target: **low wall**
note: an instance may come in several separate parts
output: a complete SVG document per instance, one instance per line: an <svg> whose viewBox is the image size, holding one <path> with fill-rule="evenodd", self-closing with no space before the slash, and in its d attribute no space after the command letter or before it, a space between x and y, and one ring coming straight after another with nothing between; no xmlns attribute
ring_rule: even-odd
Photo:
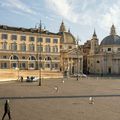
<svg viewBox="0 0 120 120"><path fill-rule="evenodd" d="M0 70L0 81L7 81L14 80L18 80L18 76L23 76L23 78L26 78L28 76L34 76L38 77L39 75L40 70L39 72L39 70ZM57 71L41 71L41 73L41 77L44 78L62 78L63 76L61 72Z"/></svg>

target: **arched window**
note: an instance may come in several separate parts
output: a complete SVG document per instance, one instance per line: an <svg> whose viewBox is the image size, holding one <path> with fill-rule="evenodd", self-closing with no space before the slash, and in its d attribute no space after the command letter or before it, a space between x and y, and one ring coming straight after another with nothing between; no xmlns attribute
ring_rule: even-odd
<svg viewBox="0 0 120 120"><path fill-rule="evenodd" d="M31 56L30 55L29 60L35 60L37 59L33 56Z"/></svg>
<svg viewBox="0 0 120 120"><path fill-rule="evenodd" d="M12 60L18 60L18 57L15 55L13 55L9 58Z"/></svg>
<svg viewBox="0 0 120 120"><path fill-rule="evenodd" d="M25 59L25 56L22 56L22 59Z"/></svg>

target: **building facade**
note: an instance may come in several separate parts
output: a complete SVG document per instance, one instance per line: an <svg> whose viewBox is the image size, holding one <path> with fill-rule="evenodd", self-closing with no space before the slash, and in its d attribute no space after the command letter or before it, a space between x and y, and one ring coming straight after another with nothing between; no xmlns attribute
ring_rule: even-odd
<svg viewBox="0 0 120 120"><path fill-rule="evenodd" d="M34 69L39 69L40 66L42 69L43 70L59 70L60 68L60 36L57 34L48 32L48 31L41 29L43 30L39 31L39 28L30 28L32 29L20 28L12 27L1 25L0 28L0 69L13 69L18 68L23 70Z"/></svg>
<svg viewBox="0 0 120 120"><path fill-rule="evenodd" d="M97 38L97 36L94 32L91 42L91 47L89 55L86 57L88 57L88 61L87 62L88 66L87 68L89 72L89 73L93 74L108 75L114 74L119 75L120 73L120 36L116 34L115 26L113 24L110 31L110 35L106 37L101 41L100 45L99 46L99 42Z"/></svg>
<svg viewBox="0 0 120 120"><path fill-rule="evenodd" d="M47 30L40 28L42 27L36 28L29 28L31 29L23 28L13 27L2 25L0 27L0 69L10 69L29 70L37 70L41 68L42 71L59 71L63 73L66 71L70 74L69 75L77 73L82 73L83 71L83 56L77 44L76 46L76 40L75 38L70 31L69 29L67 32L64 23L62 22L58 33L52 33Z"/></svg>
<svg viewBox="0 0 120 120"><path fill-rule="evenodd" d="M60 43L60 52L61 58L60 56L61 60L59 61L61 61L60 65L61 67L61 71L63 72L67 72L68 75L72 75L77 73L80 74L78 73L83 73L83 55L81 50L78 44L76 43L78 42L75 37L74 37L70 31L70 29L67 31L65 26L63 22L62 21L59 31L59 35L61 36Z"/></svg>

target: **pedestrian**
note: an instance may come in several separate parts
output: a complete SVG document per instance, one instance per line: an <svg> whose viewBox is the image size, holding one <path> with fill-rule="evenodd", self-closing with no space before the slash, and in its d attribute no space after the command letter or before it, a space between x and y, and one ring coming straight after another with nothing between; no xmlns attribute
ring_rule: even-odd
<svg viewBox="0 0 120 120"><path fill-rule="evenodd" d="M6 115L7 114L8 114L9 120L11 120L10 108L9 103L9 99L7 99L4 106L4 114L2 118L2 120L4 120L4 119Z"/></svg>
<svg viewBox="0 0 120 120"><path fill-rule="evenodd" d="M95 102L94 98L93 97L89 97L89 104L94 104Z"/></svg>
<svg viewBox="0 0 120 120"><path fill-rule="evenodd" d="M23 76L21 76L21 82L23 82Z"/></svg>

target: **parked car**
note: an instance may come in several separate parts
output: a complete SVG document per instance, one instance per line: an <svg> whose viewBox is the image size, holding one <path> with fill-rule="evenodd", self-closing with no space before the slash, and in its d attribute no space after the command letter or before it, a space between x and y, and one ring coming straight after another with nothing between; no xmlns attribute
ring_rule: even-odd
<svg viewBox="0 0 120 120"><path fill-rule="evenodd" d="M34 77L32 81L32 82L36 82L39 81L39 77Z"/></svg>
<svg viewBox="0 0 120 120"><path fill-rule="evenodd" d="M38 77L30 76L31 77L27 76L26 82L36 82L40 79Z"/></svg>
<svg viewBox="0 0 120 120"><path fill-rule="evenodd" d="M86 77L88 76L85 74L81 73L77 74L77 73L72 76L74 77L78 77L76 76L81 77L87 78Z"/></svg>
<svg viewBox="0 0 120 120"><path fill-rule="evenodd" d="M83 77L87 78L87 75L85 74L80 74L82 75L79 77Z"/></svg>

